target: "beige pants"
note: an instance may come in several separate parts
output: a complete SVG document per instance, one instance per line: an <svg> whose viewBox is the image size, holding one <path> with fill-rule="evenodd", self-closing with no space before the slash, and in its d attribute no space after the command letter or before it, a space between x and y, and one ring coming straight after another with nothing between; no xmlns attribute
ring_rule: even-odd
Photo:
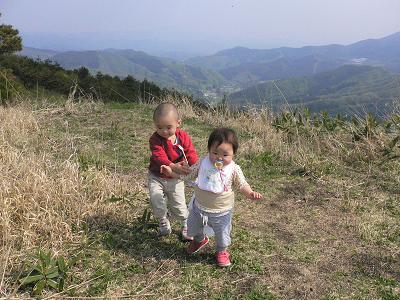
<svg viewBox="0 0 400 300"><path fill-rule="evenodd" d="M148 179L148 183L150 199L151 205L153 210L153 214L156 219L160 219L167 216L168 208L173 217L174 217L181 221L186 220L188 216L188 209L186 203L184 189L184 182L179 179L169 179L161 178L149 173Z"/></svg>

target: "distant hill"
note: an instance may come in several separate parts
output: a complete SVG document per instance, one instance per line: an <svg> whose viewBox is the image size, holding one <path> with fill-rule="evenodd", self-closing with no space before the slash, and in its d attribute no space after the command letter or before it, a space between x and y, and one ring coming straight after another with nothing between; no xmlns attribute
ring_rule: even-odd
<svg viewBox="0 0 400 300"><path fill-rule="evenodd" d="M22 51L18 52L18 55L30 57L30 58L43 60L50 59L58 53L60 52L54 50L40 49L27 47L23 47Z"/></svg>
<svg viewBox="0 0 400 300"><path fill-rule="evenodd" d="M276 110L280 109L288 104L293 107L300 106L306 106L313 111L318 111L325 110L332 114L340 113L343 114L354 112L363 112L368 111L382 114L391 104L395 100L399 101L400 95L400 75L394 74L378 67L350 65L346 65L331 71L323 72L311 76L294 78L265 82L232 94L228 97L230 105L241 106L248 104L269 106Z"/></svg>
<svg viewBox="0 0 400 300"><path fill-rule="evenodd" d="M321 60L317 55L310 55L295 59L291 58L283 57L270 62L260 63L254 62L244 63L238 66L230 67L219 71L228 80L240 83L245 86L248 85L253 85L258 82L268 80L286 78L304 76L324 71L331 70L340 66L345 62L342 60Z"/></svg>
<svg viewBox="0 0 400 300"><path fill-rule="evenodd" d="M394 72L400 73L400 32L388 36L380 39L369 39L345 46L341 45L309 46L298 48L283 47L279 48L262 50L239 47L225 50L219 52L214 55L188 59L185 62L193 66L200 66L218 71L228 79L246 85L255 80L265 80L287 78L295 76L310 75L323 71L331 70L341 65L350 64L356 64L376 66L380 66Z"/></svg>
<svg viewBox="0 0 400 300"><path fill-rule="evenodd" d="M190 66L171 59L158 57L149 55L142 51L109 49L100 51L72 51L56 53L49 58L65 68L70 69L75 69L83 66L87 68L94 74L100 72L114 76L125 77L129 74L139 80L147 79L165 87L182 89L191 92L195 94L204 89L214 88L223 84L226 80L219 74L211 70L205 70L199 67Z"/></svg>

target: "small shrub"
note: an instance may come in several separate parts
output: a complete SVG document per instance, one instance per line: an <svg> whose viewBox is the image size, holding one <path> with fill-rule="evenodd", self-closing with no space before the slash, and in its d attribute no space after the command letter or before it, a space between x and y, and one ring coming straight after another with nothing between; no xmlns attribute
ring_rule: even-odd
<svg viewBox="0 0 400 300"><path fill-rule="evenodd" d="M26 286L33 285L32 294L35 295L40 295L44 289L49 288L57 289L60 293L64 289L66 280L70 275L71 269L75 264L79 258L79 256L73 258L67 261L61 256L57 257L53 255L51 251L46 252L39 250L37 255L38 263L30 268L32 271L28 273L25 277L19 280L22 286Z"/></svg>

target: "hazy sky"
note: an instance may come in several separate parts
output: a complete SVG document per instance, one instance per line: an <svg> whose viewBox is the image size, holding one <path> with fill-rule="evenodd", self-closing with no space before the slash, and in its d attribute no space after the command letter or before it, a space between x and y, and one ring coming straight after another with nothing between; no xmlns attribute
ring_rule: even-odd
<svg viewBox="0 0 400 300"><path fill-rule="evenodd" d="M251 48L269 48L283 46L292 46L317 45L334 43L347 44L369 38L379 38L400 31L400 0L230 0L50 0L0 0L1 23L11 24L20 31L25 43L36 44L27 46L47 45L53 39L60 43L64 39L61 47L73 49L93 47L98 48L145 48L150 45L168 50L176 50L197 52L218 50L235 46L243 46Z"/></svg>

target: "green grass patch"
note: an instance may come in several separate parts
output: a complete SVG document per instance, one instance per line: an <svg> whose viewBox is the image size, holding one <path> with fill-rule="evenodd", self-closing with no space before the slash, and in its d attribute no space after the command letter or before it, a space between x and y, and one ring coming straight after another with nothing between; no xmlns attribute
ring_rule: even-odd
<svg viewBox="0 0 400 300"><path fill-rule="evenodd" d="M251 155L245 154L238 162L245 171L246 176L254 176L258 180L265 180L274 179L285 176L285 169L282 162L280 158L277 154L269 152L265 152L257 155Z"/></svg>
<svg viewBox="0 0 400 300"><path fill-rule="evenodd" d="M77 160L81 171L87 171L89 168L94 167L98 170L104 168L105 164L104 158L99 156L100 155L91 155L87 153L79 153L77 157Z"/></svg>
<svg viewBox="0 0 400 300"><path fill-rule="evenodd" d="M232 245L230 249L232 255L232 259L234 263L232 269L238 272L245 272L248 274L261 274L264 270L264 263L265 257L271 254L275 251L276 247L274 240L273 240L267 236L258 235L244 228L238 228L233 231L232 238Z"/></svg>
<svg viewBox="0 0 400 300"><path fill-rule="evenodd" d="M253 287L243 295L243 299L250 300L273 300L277 299L276 296L269 291L269 287L261 285L257 285Z"/></svg>
<svg viewBox="0 0 400 300"><path fill-rule="evenodd" d="M188 118L183 120L182 124L182 128L184 128L190 135L192 137L204 139L206 145L209 136L214 127L209 124L199 122L197 119L192 118Z"/></svg>

